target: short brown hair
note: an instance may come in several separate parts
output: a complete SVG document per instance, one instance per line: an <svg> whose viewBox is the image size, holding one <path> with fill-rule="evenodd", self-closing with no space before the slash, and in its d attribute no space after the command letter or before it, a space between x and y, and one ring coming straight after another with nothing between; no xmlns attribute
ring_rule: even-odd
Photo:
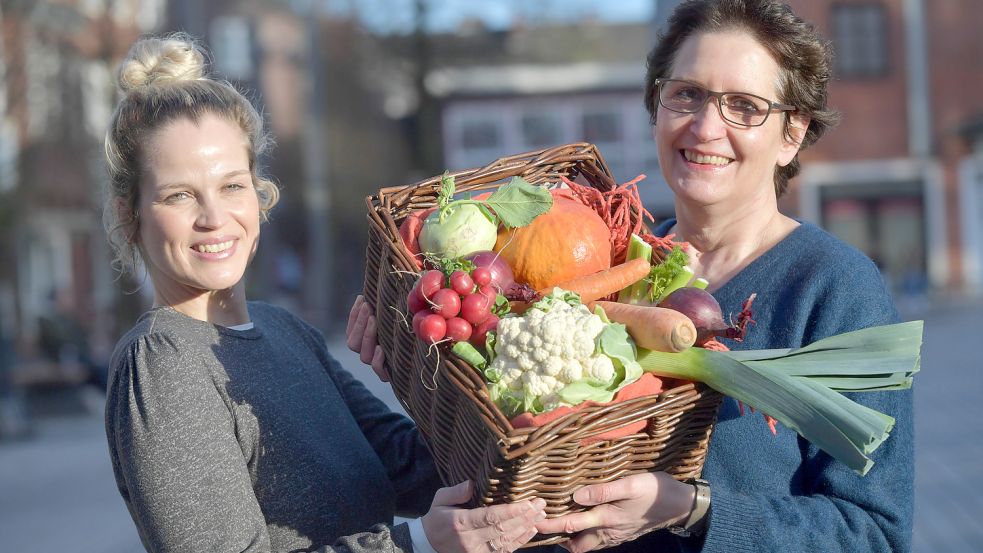
<svg viewBox="0 0 983 553"><path fill-rule="evenodd" d="M771 0L687 0L678 6L669 18L666 30L659 37L648 57L644 102L653 125L656 121L657 103L655 79L670 77L677 51L687 39L699 33L735 30L747 32L772 54L779 67L778 102L796 106L797 113L810 117L810 122L803 137L800 150L814 143L838 121L838 114L827 106L827 86L831 77L832 63L832 49L828 41L822 38L813 27L794 14L788 5ZM780 197L787 189L788 181L800 171L800 163L797 154L788 165L776 168L774 179L776 196ZM787 138L792 138L789 127L790 121L786 113L785 130Z"/></svg>
<svg viewBox="0 0 983 553"><path fill-rule="evenodd" d="M260 175L256 160L269 148L270 141L264 129L263 119L245 96L227 82L211 79L205 75L205 56L203 51L188 35L178 33L160 37L142 38L133 45L117 71L118 86L123 96L113 113L105 139L105 148L109 177L103 216L103 221L113 253L113 265L122 273L133 272L138 261L139 245L136 240L139 228L138 206L141 171L140 162L141 149L149 134L171 121L184 117L196 122L206 114L218 115L239 126L248 141L247 154L253 183L259 197L262 221L279 200L279 190L275 183Z"/></svg>

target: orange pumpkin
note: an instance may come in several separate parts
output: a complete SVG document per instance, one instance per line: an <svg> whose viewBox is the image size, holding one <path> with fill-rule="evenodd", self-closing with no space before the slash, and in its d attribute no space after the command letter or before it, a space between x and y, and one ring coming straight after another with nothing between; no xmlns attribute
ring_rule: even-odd
<svg viewBox="0 0 983 553"><path fill-rule="evenodd" d="M606 224L594 210L560 190L554 192L554 204L548 212L538 217L529 225L512 229L500 229L495 249L512 268L517 282L526 283L538 290L551 287L558 283L609 268L611 264L610 232Z"/></svg>

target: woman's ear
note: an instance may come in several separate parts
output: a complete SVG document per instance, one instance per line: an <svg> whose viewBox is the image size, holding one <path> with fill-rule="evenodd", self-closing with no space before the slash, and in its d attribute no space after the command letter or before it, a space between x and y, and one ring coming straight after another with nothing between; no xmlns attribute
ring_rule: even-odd
<svg viewBox="0 0 983 553"><path fill-rule="evenodd" d="M779 153L778 165L783 167L789 164L793 160L800 149L811 119L804 115L796 114L790 116L783 138L783 142L782 147Z"/></svg>

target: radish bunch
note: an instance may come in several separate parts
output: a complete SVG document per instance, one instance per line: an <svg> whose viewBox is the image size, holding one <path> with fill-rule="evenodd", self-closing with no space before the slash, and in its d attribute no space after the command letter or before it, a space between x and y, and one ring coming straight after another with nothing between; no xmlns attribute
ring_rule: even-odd
<svg viewBox="0 0 983 553"><path fill-rule="evenodd" d="M496 328L499 317L492 312L498 292L492 284L492 273L487 267L476 267L470 273L463 270L455 270L447 278L441 270L425 270L407 297L407 305L412 317L412 330L418 337L428 343L434 343L446 339L456 342L468 341L477 347L484 348L487 332Z"/></svg>

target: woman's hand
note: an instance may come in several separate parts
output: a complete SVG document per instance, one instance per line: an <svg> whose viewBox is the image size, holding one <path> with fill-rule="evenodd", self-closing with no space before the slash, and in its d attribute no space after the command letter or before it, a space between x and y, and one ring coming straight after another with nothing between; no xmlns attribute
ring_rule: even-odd
<svg viewBox="0 0 983 553"><path fill-rule="evenodd" d="M468 501L471 496L471 483L466 481L452 487L439 489L434 498L431 509L421 520L429 542L438 553L507 553L513 551L530 540L537 532L536 523L545 519L545 501L539 498L528 501L471 509L455 507Z"/></svg>
<svg viewBox="0 0 983 553"><path fill-rule="evenodd" d="M680 521L689 515L694 502L695 486L677 481L663 472L632 475L612 482L586 486L577 490L572 497L580 505L595 506L589 510L543 521L537 524L538 531L545 534L558 533L576 534L569 542L560 544L572 553L578 553L611 546L635 539L644 534Z"/></svg>
<svg viewBox="0 0 983 553"><path fill-rule="evenodd" d="M359 295L352 306L348 321L346 330L347 346L354 352L359 353L362 362L371 366L373 370L383 382L389 382L389 374L384 365L384 354L382 348L377 344L376 323L373 310L363 296Z"/></svg>

